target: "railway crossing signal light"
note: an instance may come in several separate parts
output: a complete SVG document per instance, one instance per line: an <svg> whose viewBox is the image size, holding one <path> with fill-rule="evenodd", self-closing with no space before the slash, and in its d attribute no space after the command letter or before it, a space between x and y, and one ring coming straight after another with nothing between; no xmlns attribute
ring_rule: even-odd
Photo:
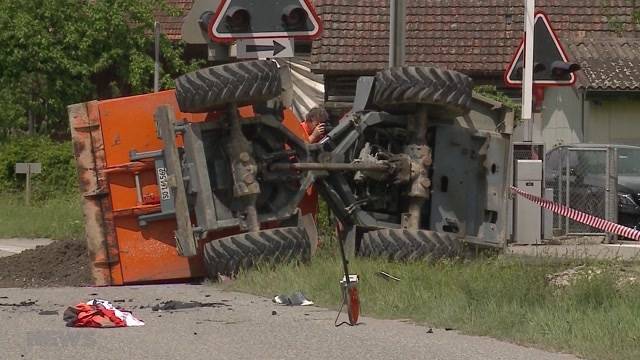
<svg viewBox="0 0 640 360"><path fill-rule="evenodd" d="M234 33L246 33L250 31L251 25L251 14L246 8L242 7L230 7L224 17L224 22L228 31Z"/></svg>
<svg viewBox="0 0 640 360"><path fill-rule="evenodd" d="M564 86L573 85L576 80L575 72L581 69L580 65L571 62L568 57L558 37L551 26L549 18L542 12L538 12L535 17L534 35L534 75L533 84L538 87L551 86ZM523 82L524 62L525 55L524 50L525 41L524 37L512 60L506 69L504 78L506 86L515 87L521 87Z"/></svg>
<svg viewBox="0 0 640 360"><path fill-rule="evenodd" d="M305 25L308 20L308 15L306 11L302 7L295 5L290 5L285 7L283 12L282 19L285 30L286 28L288 31L297 30L303 30Z"/></svg>
<svg viewBox="0 0 640 360"><path fill-rule="evenodd" d="M205 19L205 13L201 17L201 22L207 24L207 30L211 39L216 42L228 43L236 40L251 39L266 39L289 38L299 40L313 40L320 36L322 30L321 21L309 0L224 0L221 1L215 14Z"/></svg>
<svg viewBox="0 0 640 360"><path fill-rule="evenodd" d="M200 15L200 17L198 20L198 24L201 29L202 30L206 32L208 31L208 27L214 16L214 12L210 11L206 11Z"/></svg>
<svg viewBox="0 0 640 360"><path fill-rule="evenodd" d="M514 77L521 80L523 75L524 67L524 63L523 61L519 61L516 65ZM534 66L534 74L542 72L546 70L546 66L543 64L535 61Z"/></svg>
<svg viewBox="0 0 640 360"><path fill-rule="evenodd" d="M551 72L553 77L560 79L565 78L570 75L577 71L581 70L581 66L579 64L575 63L560 61L554 61L551 66Z"/></svg>

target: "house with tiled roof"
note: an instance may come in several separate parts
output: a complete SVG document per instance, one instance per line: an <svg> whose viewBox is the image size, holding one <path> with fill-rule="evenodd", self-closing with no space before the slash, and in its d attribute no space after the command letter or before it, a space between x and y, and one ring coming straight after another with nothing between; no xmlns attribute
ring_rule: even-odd
<svg viewBox="0 0 640 360"><path fill-rule="evenodd" d="M505 0L479 1L475 0L416 0L407 2L407 65L429 64L464 72L475 77L489 77L500 75L509 61L522 36L523 24L523 0ZM379 70L386 66L388 57L389 0L316 0L315 2L324 22L325 29L323 38L314 44L313 59L315 70L324 73L340 71L357 71L364 72ZM578 0L574 1L538 0L537 9L545 11L551 18L555 29L561 37L577 39L611 37L634 29L631 16L635 9L633 0Z"/></svg>
<svg viewBox="0 0 640 360"><path fill-rule="evenodd" d="M576 87L547 90L540 120L536 122L535 140L544 143L548 150L556 145L581 142L620 143L640 145L640 103L635 96L640 93L640 60L638 43L639 29L632 15L640 9L640 4L632 0L579 0L573 1L537 0L536 7L549 15L554 29L567 47L572 58L584 67ZM425 65L441 67L466 73L474 79L475 83L502 86L503 73L522 37L524 4L522 0L494 0L488 1L466 0L416 0L407 2L406 65ZM322 39L314 43L311 59L313 71L325 75L325 98L329 106L341 106L351 101L357 76L372 74L387 66L389 37L389 0L316 0L315 2L324 22L325 29Z"/></svg>
<svg viewBox="0 0 640 360"><path fill-rule="evenodd" d="M611 142L640 144L640 104L636 99L636 94L640 94L640 81L638 47L640 32L633 15L640 7L636 0L579 0L573 1L537 0L537 8L548 13L553 26L574 60L583 66L576 87L547 90L536 138L549 148L555 145L576 142ZM476 84L492 84L501 87L503 72L522 38L524 0L415 0L407 2L406 61L408 65L429 65L455 70L471 75ZM314 42L309 57L309 69L324 77L324 99L327 107L336 108L346 107L352 100L358 76L374 74L387 66L389 37L389 0L313 0L323 21L324 31L322 38ZM178 39L180 19L166 18L164 26L169 37ZM191 0L167 0L184 9L190 8Z"/></svg>
<svg viewBox="0 0 640 360"><path fill-rule="evenodd" d="M585 38L570 42L567 49L575 62L581 64L582 69L578 74L578 80L575 87L550 89L546 91L541 126L539 133L540 139L545 141L548 150L555 145L577 143L623 144L640 146L640 37Z"/></svg>

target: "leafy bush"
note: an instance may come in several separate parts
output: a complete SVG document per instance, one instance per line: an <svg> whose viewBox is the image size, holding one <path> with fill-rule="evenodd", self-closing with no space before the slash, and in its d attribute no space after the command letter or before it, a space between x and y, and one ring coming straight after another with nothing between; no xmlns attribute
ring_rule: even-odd
<svg viewBox="0 0 640 360"><path fill-rule="evenodd" d="M45 137L19 137L0 144L0 193L9 193L23 190L25 186L25 175L15 175L15 164L19 162L38 162L42 164L42 173L34 176L32 180L32 186L34 198L39 199L49 198L64 194L69 194L77 189L77 183L75 163L73 157L72 145L70 141L59 143Z"/></svg>
<svg viewBox="0 0 640 360"><path fill-rule="evenodd" d="M500 102L507 107L511 108L514 112L517 120L519 119L522 106L521 103L517 102L512 98L503 92L497 89L496 86L490 85L482 85L474 87L474 90L476 93L494 100Z"/></svg>
<svg viewBox="0 0 640 360"><path fill-rule="evenodd" d="M0 0L0 43L3 47L0 56L0 90L0 109L0 137L16 130L27 130L29 121L34 131L41 133L68 134L66 106L74 103L144 93L152 90L154 75L154 40L152 36L157 15L182 16L183 11L164 0L111 0L89 1L65 0L32 0L28 1ZM173 87L173 78L197 67L197 63L188 63L183 55L184 44L170 41L164 34L161 38L161 88Z"/></svg>

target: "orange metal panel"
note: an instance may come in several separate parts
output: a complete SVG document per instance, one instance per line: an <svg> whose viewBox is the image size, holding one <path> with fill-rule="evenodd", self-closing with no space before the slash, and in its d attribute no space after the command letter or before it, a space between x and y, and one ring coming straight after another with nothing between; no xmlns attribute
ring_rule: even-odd
<svg viewBox="0 0 640 360"><path fill-rule="evenodd" d="M104 144L102 150L94 148L94 152L102 153L104 168L112 169L102 173L107 179L109 196L106 200L110 202L108 212L109 219L105 220L105 231L111 234L113 240L110 248L116 260L110 263L112 285L186 279L205 275L201 257L185 258L177 254L173 233L175 229L175 220L171 219L151 223L145 228L140 228L135 211L143 211L158 203L158 189L153 168L130 163L130 153L133 149L138 152L156 151L162 149L163 143L157 136L153 116L157 107L163 104L170 104L176 111L176 119L191 122L214 121L218 113L200 114L191 114L181 113L178 109L174 91L166 91L158 93L110 100L98 102L93 116L99 116L101 134ZM291 110L286 110L284 124L294 133L304 139L308 138ZM301 205L304 213L315 212L317 208L317 196L311 191ZM138 204L135 187L134 172L139 175L143 196L143 204ZM255 115L251 107L240 108L240 114L244 117L250 117ZM233 229L209 236L211 240L234 234Z"/></svg>
<svg viewBox="0 0 640 360"><path fill-rule="evenodd" d="M287 107L284 111L284 118L282 123L291 131L300 138L308 142L308 135L302 126L300 120L296 116L292 110Z"/></svg>
<svg viewBox="0 0 640 360"><path fill-rule="evenodd" d="M182 119L188 121L204 121L207 114L187 114L179 112L174 91L171 90L157 93L103 101L99 102L99 109L105 148L107 166L113 166L129 162L129 152L134 149L139 152L155 151L162 148L162 142L157 136L153 116L157 107L162 104L170 104L176 111L176 119Z"/></svg>
<svg viewBox="0 0 640 360"><path fill-rule="evenodd" d="M132 216L115 219L116 235L119 243L120 265L123 274L125 283L183 279L202 276L206 273L202 267L202 261L200 257L189 258L178 256L173 235L175 228L175 220L171 219L151 223L144 229L140 229L136 217Z"/></svg>
<svg viewBox="0 0 640 360"><path fill-rule="evenodd" d="M204 274L200 258L191 259L178 256L173 235L175 228L175 222L171 220L155 222L143 230L138 226L137 215L117 217L113 223L118 246L119 264L112 266L112 275L115 285L163 280L174 280L200 276ZM162 104L170 104L177 111L176 118L188 121L204 121L207 114L185 114L179 113L174 91L166 91L158 93L103 101L99 103L99 114L104 143L104 150L107 167L113 167L130 162L130 151L143 152L161 150L163 145L157 135L153 116L157 107ZM117 211L137 207L137 200L134 176L129 173L113 173L108 175L109 189L113 211ZM151 198L157 197L158 190L154 171L152 169L139 172L143 196Z"/></svg>

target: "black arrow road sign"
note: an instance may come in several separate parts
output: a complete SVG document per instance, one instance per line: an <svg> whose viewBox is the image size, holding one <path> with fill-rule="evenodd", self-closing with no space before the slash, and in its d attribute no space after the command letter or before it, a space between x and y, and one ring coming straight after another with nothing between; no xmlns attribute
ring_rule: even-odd
<svg viewBox="0 0 640 360"><path fill-rule="evenodd" d="M286 49L286 46L284 46L277 41L278 40L273 40L273 45L269 46L270 45L247 45L245 50L249 53L256 52L272 52L274 57L275 56L276 56L284 50Z"/></svg>
<svg viewBox="0 0 640 360"><path fill-rule="evenodd" d="M239 40L237 42L237 58L285 58L294 56L293 41L292 39L284 38L279 38L277 39L261 39Z"/></svg>

